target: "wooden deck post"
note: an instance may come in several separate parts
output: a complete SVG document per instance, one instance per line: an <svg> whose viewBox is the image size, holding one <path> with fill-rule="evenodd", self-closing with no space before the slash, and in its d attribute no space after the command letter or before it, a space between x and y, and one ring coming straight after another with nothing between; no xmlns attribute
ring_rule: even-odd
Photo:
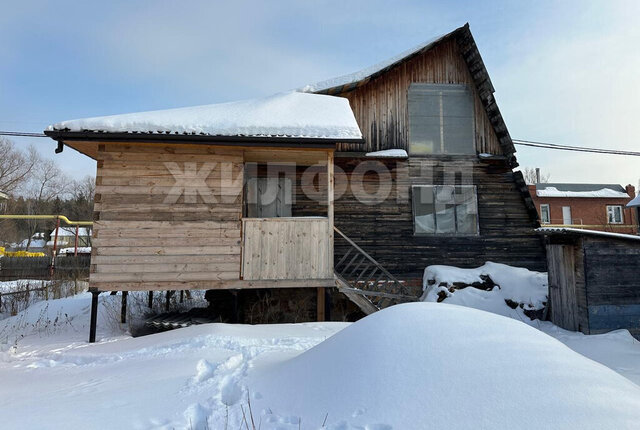
<svg viewBox="0 0 640 430"><path fill-rule="evenodd" d="M148 307L151 309L153 306L153 292L151 289L148 294Z"/></svg>
<svg viewBox="0 0 640 430"><path fill-rule="evenodd" d="M173 292L170 290L169 289L166 293L165 310L167 312L169 311L170 305L170 299Z"/></svg>
<svg viewBox="0 0 640 430"><path fill-rule="evenodd" d="M333 245L334 237L334 153L330 150L327 154L327 208L328 230L329 237L327 253L328 266L333 274L334 255ZM317 321L326 321L326 288L320 286L317 290Z"/></svg>
<svg viewBox="0 0 640 430"><path fill-rule="evenodd" d="M325 308L326 304L325 299L325 289L324 287L320 287L318 288L317 289L317 321L322 322L320 321L325 321Z"/></svg>
<svg viewBox="0 0 640 430"><path fill-rule="evenodd" d="M122 291L121 302L121 323L126 323L127 300L128 295L128 291Z"/></svg>
<svg viewBox="0 0 640 430"><path fill-rule="evenodd" d="M89 342L94 344L96 337L97 321L98 301L99 291L94 288L89 288L92 295L90 315L90 325Z"/></svg>
<svg viewBox="0 0 640 430"><path fill-rule="evenodd" d="M328 263L328 267L331 268L331 272L333 273L334 263L334 187L335 183L334 172L334 152L328 152L327 159L327 193L328 205L327 210L329 241L328 254L327 258L329 259Z"/></svg>

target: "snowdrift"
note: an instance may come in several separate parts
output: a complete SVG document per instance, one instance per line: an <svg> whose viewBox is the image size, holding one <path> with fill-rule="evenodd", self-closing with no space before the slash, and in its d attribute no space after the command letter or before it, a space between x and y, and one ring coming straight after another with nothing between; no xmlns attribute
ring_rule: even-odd
<svg viewBox="0 0 640 430"><path fill-rule="evenodd" d="M429 266L425 269L423 279L423 287L424 293L420 300L430 302L444 302L478 309L521 320L528 320L523 311L535 311L543 309L547 301L548 291L547 273L535 272L524 268L514 267L499 263L487 262L482 266L470 269L460 268L454 266L436 265ZM486 285L487 276L496 285L491 288L487 289L473 287L472 285L482 284ZM520 306L515 309L508 306L507 302Z"/></svg>
<svg viewBox="0 0 640 430"><path fill-rule="evenodd" d="M254 373L247 382L254 399L254 410L263 411L262 428L297 428L296 416L302 418L302 428L319 428L327 415L327 428L346 429L357 426L380 429L415 429L419 428L448 429L488 428L492 429L541 428L619 429L636 428L640 418L640 388L615 372L574 352L560 342L521 322L478 310L452 305L429 303L412 303L392 307L372 315L346 328L315 347L292 359Z"/></svg>

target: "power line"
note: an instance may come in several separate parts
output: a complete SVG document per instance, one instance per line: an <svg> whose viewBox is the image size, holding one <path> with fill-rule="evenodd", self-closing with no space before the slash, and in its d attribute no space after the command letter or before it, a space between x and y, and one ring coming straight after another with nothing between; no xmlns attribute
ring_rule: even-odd
<svg viewBox="0 0 640 430"><path fill-rule="evenodd" d="M513 139L513 143L518 145L549 149L582 152L617 155L636 156L640 156L640 152L633 151L615 150L600 148L595 148L574 146L532 141Z"/></svg>
<svg viewBox="0 0 640 430"><path fill-rule="evenodd" d="M9 136L30 137L47 137L46 135L42 133L28 132L24 132L4 131L0 131L0 135L5 136Z"/></svg>
<svg viewBox="0 0 640 430"><path fill-rule="evenodd" d="M640 152L634 151L614 150L610 149L586 147L563 145L543 142L513 139L513 143L518 145L548 149L570 151L615 155L636 156L640 156ZM48 136L42 133L30 132L0 131L0 136L31 137L43 138Z"/></svg>

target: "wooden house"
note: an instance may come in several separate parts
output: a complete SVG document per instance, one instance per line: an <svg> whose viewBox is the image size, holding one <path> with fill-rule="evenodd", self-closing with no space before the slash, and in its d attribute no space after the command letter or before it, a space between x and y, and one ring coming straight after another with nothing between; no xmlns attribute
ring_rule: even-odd
<svg viewBox="0 0 640 430"><path fill-rule="evenodd" d="M329 309L323 288L336 286L367 313L396 302L417 297L424 267L433 263L475 267L489 260L539 270L545 270L544 246L534 230L538 225L537 213L521 174L512 170L517 165L514 146L493 96L494 88L467 25L371 68L264 100L70 121L51 126L44 132L62 146L67 145L98 161L91 284L97 290L249 289L291 287L318 288L317 301L319 319ZM255 204L268 188L274 189L272 203ZM269 165L282 165L280 171L269 170Z"/></svg>
<svg viewBox="0 0 640 430"><path fill-rule="evenodd" d="M336 189L348 189L335 199L335 225L392 273L403 280L420 284L424 268L431 264L446 264L464 267L478 267L488 260L543 271L546 267L543 245L533 231L538 224L537 212L521 173L513 170L517 165L513 143L494 98L494 88L467 24L447 34L363 71L309 86L304 90L348 98L363 134L366 145L338 144L335 157L336 171L346 173L336 176ZM369 171L365 176L365 185L375 189L378 182L387 181L393 185L390 195L380 204L363 204L343 182L362 169L361 162L384 164L390 174L381 176ZM397 155L394 149L406 150L406 159L387 157Z"/></svg>
<svg viewBox="0 0 640 430"><path fill-rule="evenodd" d="M640 338L640 278L637 271L640 266L640 237L632 235L568 228L557 228L546 227L539 230L546 237L549 278L550 320L555 324L570 331L580 331L586 334L596 334L618 329L628 329L636 338Z"/></svg>

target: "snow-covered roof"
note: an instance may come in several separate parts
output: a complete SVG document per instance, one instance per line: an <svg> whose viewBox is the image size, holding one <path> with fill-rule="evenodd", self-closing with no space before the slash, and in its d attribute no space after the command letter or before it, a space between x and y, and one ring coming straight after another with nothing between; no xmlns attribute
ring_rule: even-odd
<svg viewBox="0 0 640 430"><path fill-rule="evenodd" d="M194 135L240 137L277 137L346 140L361 139L362 135L348 101L343 98L324 95L310 94L292 91L263 98L209 105L81 119L65 121L49 126L46 131L51 132L61 131L76 132L127 133Z"/></svg>
<svg viewBox="0 0 640 430"><path fill-rule="evenodd" d="M58 237L71 236L75 236L76 232L76 227L58 227ZM78 236L89 236L88 228L80 227L78 230ZM49 236L54 239L56 233L56 229L54 229Z"/></svg>
<svg viewBox="0 0 640 430"><path fill-rule="evenodd" d="M301 91L314 93L323 92L335 88L347 85L356 84L369 78L376 74L385 70L424 50L427 50L450 34L452 33L446 33L432 38L412 48L385 60L356 72L336 77L312 84L307 85L301 89Z"/></svg>
<svg viewBox="0 0 640 430"><path fill-rule="evenodd" d="M536 195L539 197L559 197L582 198L629 198L630 196L622 186L618 184L588 184L566 183L538 183L536 186Z"/></svg>
<svg viewBox="0 0 640 430"><path fill-rule="evenodd" d="M546 227L537 228L536 231L545 234L580 234L587 235L600 236L621 239L636 240L640 240L640 236L618 233L606 232L593 230L574 228L564 228Z"/></svg>
<svg viewBox="0 0 640 430"><path fill-rule="evenodd" d="M637 196L626 205L628 207L640 207L640 194L637 195Z"/></svg>

